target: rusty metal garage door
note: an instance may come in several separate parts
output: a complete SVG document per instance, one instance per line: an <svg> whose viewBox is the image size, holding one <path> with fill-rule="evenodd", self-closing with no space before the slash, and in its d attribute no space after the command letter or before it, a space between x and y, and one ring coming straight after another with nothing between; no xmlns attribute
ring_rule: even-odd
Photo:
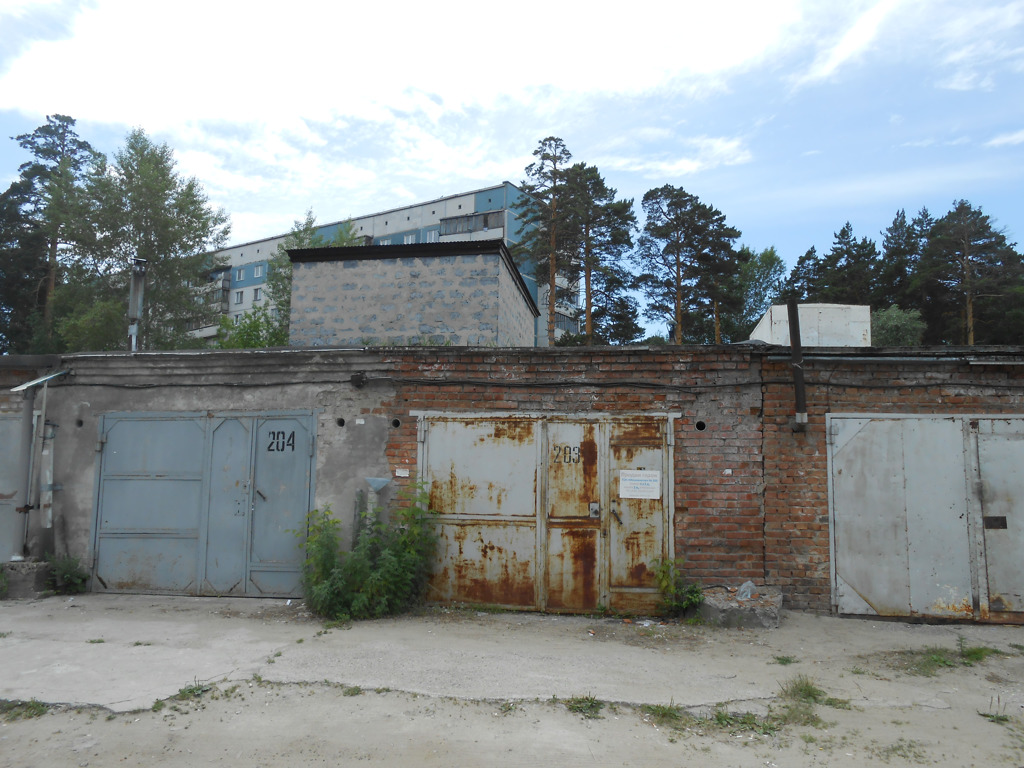
<svg viewBox="0 0 1024 768"><path fill-rule="evenodd" d="M833 605L842 614L1010 620L1024 608L1024 570L1019 555L1024 545L1024 476L1018 471L1024 461L1024 419L1017 417L831 415L828 419Z"/></svg>
<svg viewBox="0 0 1024 768"><path fill-rule="evenodd" d="M653 560L669 556L668 517L671 507L671 416L641 416L615 419L525 415L458 416L426 414L420 416L421 466L430 488L431 506L440 513L441 546L432 584L432 600L472 602L570 612L592 610L602 605L618 610L650 610L658 600L652 569Z"/></svg>
<svg viewBox="0 0 1024 768"><path fill-rule="evenodd" d="M299 596L302 542L293 532L302 529L311 498L314 440L313 417L309 411L250 414L108 414L101 419L101 457L96 509L93 589L100 591L162 592L179 594Z"/></svg>

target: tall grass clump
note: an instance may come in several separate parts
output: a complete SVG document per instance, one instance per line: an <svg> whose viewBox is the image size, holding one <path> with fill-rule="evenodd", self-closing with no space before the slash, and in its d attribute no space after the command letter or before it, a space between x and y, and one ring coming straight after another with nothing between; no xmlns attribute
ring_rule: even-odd
<svg viewBox="0 0 1024 768"><path fill-rule="evenodd" d="M329 509L312 511L307 515L306 556L303 572L303 585L308 607L316 614L331 620L377 618L406 611L423 601L438 540L438 533L424 483L415 483L400 494L400 502L390 513L387 520L382 521L378 510L360 514L353 549L347 553L340 550L340 522L332 517Z"/></svg>

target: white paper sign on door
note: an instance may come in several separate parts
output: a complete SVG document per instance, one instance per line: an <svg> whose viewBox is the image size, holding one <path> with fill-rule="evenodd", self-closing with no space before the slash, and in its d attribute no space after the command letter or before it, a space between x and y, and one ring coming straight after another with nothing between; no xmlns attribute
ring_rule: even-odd
<svg viewBox="0 0 1024 768"><path fill-rule="evenodd" d="M661 472L652 470L621 470L619 476L619 498L658 499L662 496Z"/></svg>

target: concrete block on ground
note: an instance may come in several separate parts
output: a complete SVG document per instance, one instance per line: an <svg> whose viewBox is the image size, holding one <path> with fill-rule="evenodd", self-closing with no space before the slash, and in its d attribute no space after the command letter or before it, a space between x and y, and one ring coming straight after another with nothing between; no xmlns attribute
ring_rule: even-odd
<svg viewBox="0 0 1024 768"><path fill-rule="evenodd" d="M723 627L774 628L779 627L779 615L782 604L782 594L780 588L767 586L755 587L749 599L742 599L737 596L738 589L729 587L714 587L703 590L705 599L699 610L700 616L708 623Z"/></svg>

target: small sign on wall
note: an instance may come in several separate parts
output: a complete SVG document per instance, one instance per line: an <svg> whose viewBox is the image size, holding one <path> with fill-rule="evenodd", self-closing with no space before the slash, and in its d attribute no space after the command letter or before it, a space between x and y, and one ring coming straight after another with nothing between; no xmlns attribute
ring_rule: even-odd
<svg viewBox="0 0 1024 768"><path fill-rule="evenodd" d="M662 494L661 472L654 470L621 470L619 474L619 498L660 499Z"/></svg>

